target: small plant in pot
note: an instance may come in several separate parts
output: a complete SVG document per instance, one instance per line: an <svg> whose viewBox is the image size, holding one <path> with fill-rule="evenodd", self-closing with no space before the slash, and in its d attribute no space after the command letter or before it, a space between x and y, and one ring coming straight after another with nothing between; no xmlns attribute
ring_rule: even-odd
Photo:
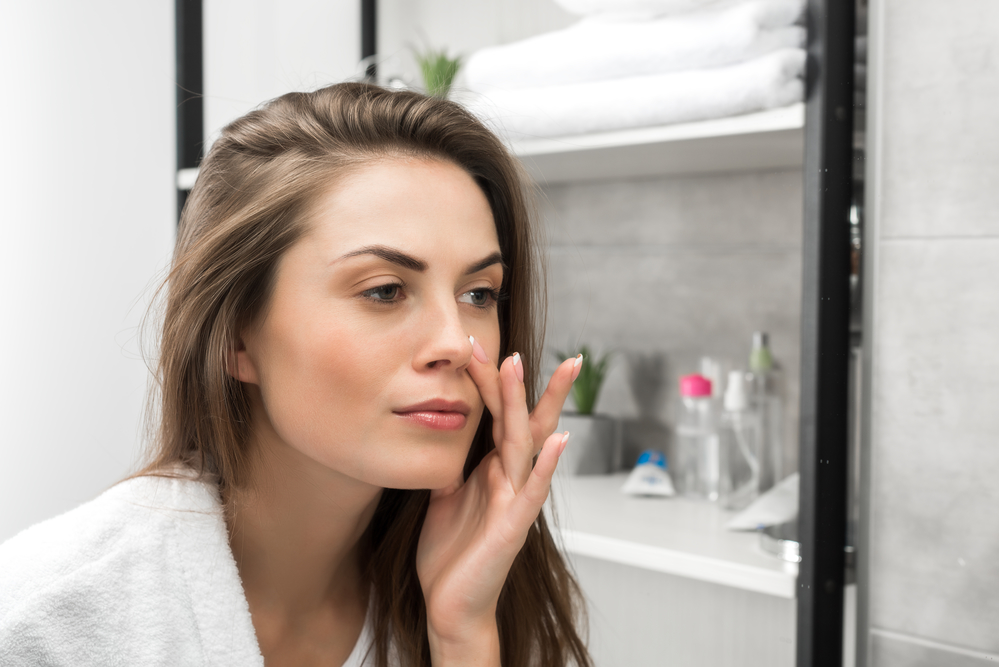
<svg viewBox="0 0 999 667"><path fill-rule="evenodd" d="M583 354L581 368L571 390L571 395L576 411L563 410L560 420L560 430L571 432L571 440L563 455L558 467L560 474L579 475L608 474L612 472L615 431L614 421L610 416L593 414L606 373L610 357L610 352L599 357L592 354L587 346L582 346L573 353L555 352L559 360Z"/></svg>
<svg viewBox="0 0 999 667"><path fill-rule="evenodd" d="M454 80L462 64L461 56L452 57L448 56L446 48L438 50L429 48L418 51L414 50L414 56L420 68L426 92L429 96L445 99L449 97Z"/></svg>

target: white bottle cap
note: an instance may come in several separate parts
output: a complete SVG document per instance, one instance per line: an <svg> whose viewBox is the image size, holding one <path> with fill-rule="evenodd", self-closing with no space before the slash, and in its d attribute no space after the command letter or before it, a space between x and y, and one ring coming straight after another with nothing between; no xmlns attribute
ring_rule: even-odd
<svg viewBox="0 0 999 667"><path fill-rule="evenodd" d="M734 370L729 373L727 386L724 397L724 408L728 411L741 411L748 409L748 399L746 391L744 373L738 370Z"/></svg>

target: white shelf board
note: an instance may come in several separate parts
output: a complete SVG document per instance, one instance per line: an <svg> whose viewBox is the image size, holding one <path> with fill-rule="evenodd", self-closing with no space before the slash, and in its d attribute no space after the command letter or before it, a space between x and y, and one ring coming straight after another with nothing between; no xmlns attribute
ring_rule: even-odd
<svg viewBox="0 0 999 667"><path fill-rule="evenodd" d="M791 106L743 115L682 124L599 133L571 137L549 138L513 142L509 147L521 160L532 177L542 185L565 182L663 175L706 173L797 167L803 165L804 105L799 103Z"/></svg>
<svg viewBox="0 0 999 667"><path fill-rule="evenodd" d="M622 473L608 476L556 477L552 492L563 548L569 553L789 599L795 598L797 567L761 551L758 533L729 531L723 526L734 513L722 510L716 504L679 498L649 498L628 496L619 492L628 474Z"/></svg>

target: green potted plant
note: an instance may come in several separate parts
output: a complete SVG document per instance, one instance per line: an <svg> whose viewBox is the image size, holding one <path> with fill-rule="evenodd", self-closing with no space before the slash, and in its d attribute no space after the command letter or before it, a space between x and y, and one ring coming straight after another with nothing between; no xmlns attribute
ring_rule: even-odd
<svg viewBox="0 0 999 667"><path fill-rule="evenodd" d="M570 443L562 457L558 469L561 474L576 475L609 474L612 470L615 435L615 422L610 416L595 414L595 409L606 373L611 354L607 353L599 357L593 354L587 346L582 346L569 354L561 351L555 353L559 360L583 354L580 371L572 387L571 396L576 411L563 410L560 420L560 430L571 432Z"/></svg>
<svg viewBox="0 0 999 667"><path fill-rule="evenodd" d="M421 51L414 50L414 56L420 68L427 94L431 96L443 99L447 99L450 93L453 82L462 64L461 56L448 57L446 49L435 50L431 48L427 48Z"/></svg>

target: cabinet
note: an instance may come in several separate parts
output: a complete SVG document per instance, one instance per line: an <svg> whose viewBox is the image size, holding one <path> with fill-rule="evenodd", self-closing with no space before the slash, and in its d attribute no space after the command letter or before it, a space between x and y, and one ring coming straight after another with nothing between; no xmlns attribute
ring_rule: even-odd
<svg viewBox="0 0 999 667"><path fill-rule="evenodd" d="M615 415L622 424L623 465L629 466L642 448L671 451L670 405L675 399L676 376L694 371L701 353L744 362L753 329L768 329L788 376L788 408L796 405L799 343L804 105L746 115L687 124L519 143L511 146L540 186L544 221L550 240L549 348L567 347L565 340L580 340L618 351L597 410ZM723 527L731 515L712 504L686 500L631 498L619 493L626 474L561 479L552 492L559 538L589 602L590 644L597 665L794 665L797 568L760 551L757 534L729 532ZM794 462L796 410L789 409L788 456Z"/></svg>
<svg viewBox="0 0 999 667"><path fill-rule="evenodd" d="M760 550L757 534L727 531L724 526L731 514L714 504L678 498L639 498L622 495L619 490L627 475L620 473L612 475L560 478L552 490L552 504L560 529L557 536L570 560L589 604L590 647L597 665L702 665L743 667L792 665L794 652L796 565L785 563Z"/></svg>

